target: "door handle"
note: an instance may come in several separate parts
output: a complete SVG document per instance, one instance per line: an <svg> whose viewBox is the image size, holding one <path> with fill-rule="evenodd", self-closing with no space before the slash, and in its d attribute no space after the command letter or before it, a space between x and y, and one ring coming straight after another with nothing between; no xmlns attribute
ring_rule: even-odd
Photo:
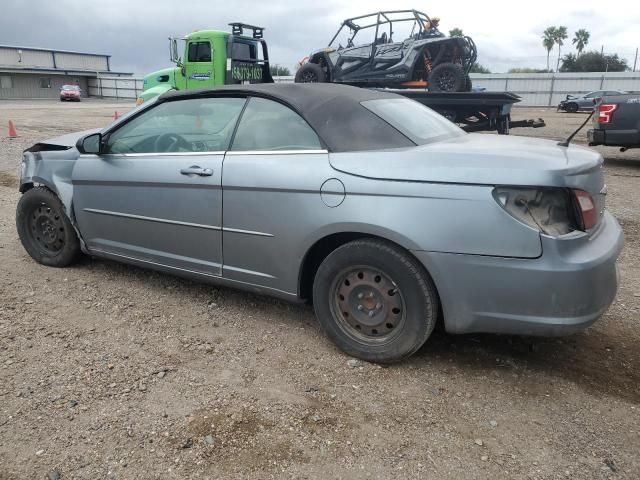
<svg viewBox="0 0 640 480"><path fill-rule="evenodd" d="M213 176L213 170L209 168L203 168L196 165L192 166L187 168L182 168L179 172L183 175L188 175L209 176Z"/></svg>

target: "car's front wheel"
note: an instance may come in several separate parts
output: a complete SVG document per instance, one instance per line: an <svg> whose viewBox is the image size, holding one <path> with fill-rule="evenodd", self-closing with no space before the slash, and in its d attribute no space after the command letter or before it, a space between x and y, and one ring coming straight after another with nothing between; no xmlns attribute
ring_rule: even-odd
<svg viewBox="0 0 640 480"><path fill-rule="evenodd" d="M16 225L20 239L25 249L34 260L44 265L55 267L64 267L74 262L80 253L80 247L78 238L74 229L65 213L62 203L55 194L45 187L35 187L23 194L18 204L16 214Z"/></svg>
<svg viewBox="0 0 640 480"><path fill-rule="evenodd" d="M575 113L577 112L579 108L577 103L576 103L573 102L566 105L566 111L570 113Z"/></svg>
<svg viewBox="0 0 640 480"><path fill-rule="evenodd" d="M385 363L399 361L415 353L425 342L433 330L438 316L439 301L433 281L420 263L406 251L388 242L375 239L362 239L345 244L328 255L317 271L313 287L313 299L316 316L329 337L345 352L363 360Z"/></svg>

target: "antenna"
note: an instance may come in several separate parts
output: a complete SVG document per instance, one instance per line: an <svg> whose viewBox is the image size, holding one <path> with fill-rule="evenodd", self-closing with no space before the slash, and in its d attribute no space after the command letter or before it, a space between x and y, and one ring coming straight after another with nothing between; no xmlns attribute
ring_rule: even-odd
<svg viewBox="0 0 640 480"><path fill-rule="evenodd" d="M584 127L594 114L595 112L595 107L594 105L594 109L587 118L578 129L573 132L564 142L558 142L557 146L568 147L571 141L580 130Z"/></svg>

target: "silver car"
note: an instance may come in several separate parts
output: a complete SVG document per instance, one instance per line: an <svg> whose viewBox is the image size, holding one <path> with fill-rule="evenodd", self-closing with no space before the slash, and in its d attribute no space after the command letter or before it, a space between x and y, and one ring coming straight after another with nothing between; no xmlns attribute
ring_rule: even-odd
<svg viewBox="0 0 640 480"><path fill-rule="evenodd" d="M605 91L601 90L602 91L595 91L579 96L567 95L565 99L560 102L557 108L557 111L565 111L570 113L574 113L580 110L590 111L594 109L594 105L603 97L608 96L613 96L625 94L625 92L614 90Z"/></svg>
<svg viewBox="0 0 640 480"><path fill-rule="evenodd" d="M487 332L540 335L570 334L591 324L608 308L617 291L616 259L624 242L620 226L606 210L601 156L592 150L542 140L466 133L426 107L394 94L332 84L241 85L201 91L168 93L140 107L102 131L70 135L39 143L24 152L16 225L24 248L37 262L63 268L84 253L292 300L312 302L319 321L332 340L348 354L371 361L388 362L404 359L422 347L439 319L450 333Z"/></svg>

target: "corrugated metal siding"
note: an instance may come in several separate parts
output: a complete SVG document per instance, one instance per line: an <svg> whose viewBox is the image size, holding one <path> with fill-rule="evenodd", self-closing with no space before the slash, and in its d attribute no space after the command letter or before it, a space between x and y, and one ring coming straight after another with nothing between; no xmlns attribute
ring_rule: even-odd
<svg viewBox="0 0 640 480"><path fill-rule="evenodd" d="M96 71L105 72L109 70L109 57L105 55L100 55L86 54L78 52L70 52L38 49L34 49L9 46L0 46L0 67L9 68L19 68L23 69L30 68L87 71L94 72Z"/></svg>
<svg viewBox="0 0 640 480"><path fill-rule="evenodd" d="M633 92L640 92L640 72L623 72L619 73L586 73L532 74L471 74L473 85L477 87L484 87L488 91L501 92L508 91L520 95L522 99L519 105L542 106L554 106L568 94L581 94L602 89L623 90ZM135 98L142 89L142 78L130 78L102 77L98 79L89 79L89 95L98 96L124 98ZM293 82L293 76L274 77L275 82Z"/></svg>
<svg viewBox="0 0 640 480"><path fill-rule="evenodd" d="M78 70L101 71L107 71L108 69L107 57L56 52L55 54L56 64L56 68L64 70L71 69Z"/></svg>
<svg viewBox="0 0 640 480"><path fill-rule="evenodd" d="M50 68L54 68L52 53L47 51L21 50L18 48L4 48L0 47L0 66L29 67Z"/></svg>
<svg viewBox="0 0 640 480"><path fill-rule="evenodd" d="M484 87L488 91L501 92L508 91L520 95L522 99L519 105L542 106L555 106L569 94L579 95L598 90L622 90L632 92L640 92L640 72L618 72L604 73L595 72L591 73L525 74L471 74L474 87Z"/></svg>
<svg viewBox="0 0 640 480"><path fill-rule="evenodd" d="M44 74L40 75L32 74L9 74L0 72L2 76L10 76L12 80L12 88L0 88L0 99L31 98L59 98L59 88L66 84L78 84L83 91L83 96L87 96L87 81L86 77L80 77L60 75L50 75ZM40 88L40 78L46 78L50 79L51 88Z"/></svg>

